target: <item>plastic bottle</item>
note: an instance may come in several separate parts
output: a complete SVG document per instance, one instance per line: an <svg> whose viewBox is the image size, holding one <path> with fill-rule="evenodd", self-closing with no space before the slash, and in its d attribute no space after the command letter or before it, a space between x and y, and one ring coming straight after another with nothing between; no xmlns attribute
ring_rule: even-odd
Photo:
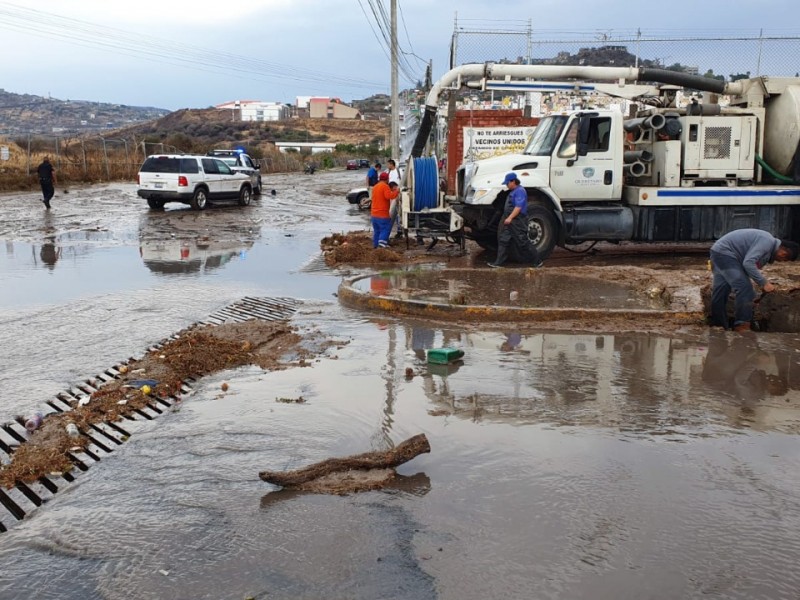
<svg viewBox="0 0 800 600"><path fill-rule="evenodd" d="M66 431L69 437L74 438L75 438L79 437L80 433L77 427L74 423L69 423L66 427Z"/></svg>
<svg viewBox="0 0 800 600"><path fill-rule="evenodd" d="M27 431L32 432L39 428L43 421L43 416L41 412L37 412L27 418L25 423L25 427Z"/></svg>

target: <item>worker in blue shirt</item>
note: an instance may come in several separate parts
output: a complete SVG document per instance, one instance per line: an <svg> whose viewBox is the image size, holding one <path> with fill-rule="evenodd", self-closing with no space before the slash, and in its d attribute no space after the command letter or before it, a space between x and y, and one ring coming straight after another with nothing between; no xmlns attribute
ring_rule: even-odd
<svg viewBox="0 0 800 600"><path fill-rule="evenodd" d="M746 331L751 329L756 295L751 280L755 282L766 294L774 291L775 286L766 279L760 269L775 261L792 261L797 259L800 246L794 242L775 238L767 232L759 229L739 229L730 232L721 237L711 248L710 254L713 276L711 303L711 324L728 329L727 303L732 289L735 295L734 321L733 326L734 331Z"/></svg>
<svg viewBox="0 0 800 600"><path fill-rule="evenodd" d="M509 190L504 209L502 226L498 234L498 246L496 260L487 264L492 267L501 267L507 259L509 245L514 245L520 262L527 263L535 267L540 267L542 262L537 251L528 237L528 224L527 211L528 201L527 192L521 184L515 172L508 172L502 182Z"/></svg>

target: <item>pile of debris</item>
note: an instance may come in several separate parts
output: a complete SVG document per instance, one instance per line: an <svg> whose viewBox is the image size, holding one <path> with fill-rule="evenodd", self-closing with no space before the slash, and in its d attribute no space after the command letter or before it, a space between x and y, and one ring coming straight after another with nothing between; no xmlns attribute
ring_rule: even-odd
<svg viewBox="0 0 800 600"><path fill-rule="evenodd" d="M15 451L9 464L0 467L0 486L11 487L18 481L31 482L51 473L64 473L73 467L68 453L87 446L90 440L74 431L87 429L91 424L117 421L148 404L152 397L178 397L183 382L189 377L197 377L250 364L258 365L267 370L277 370L295 364L302 366L308 364L299 345L301 338L285 321L271 321L252 320L240 323L225 323L218 326L196 326L188 329L138 360L133 360L119 369L122 376L75 403L72 411L45 416L28 441ZM293 352L298 358L296 363L281 363L282 358Z"/></svg>

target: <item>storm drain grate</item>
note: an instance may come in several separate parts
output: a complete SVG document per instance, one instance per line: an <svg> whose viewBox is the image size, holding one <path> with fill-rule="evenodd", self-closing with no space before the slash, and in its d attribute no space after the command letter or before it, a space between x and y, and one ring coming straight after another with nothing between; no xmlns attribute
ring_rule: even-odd
<svg viewBox="0 0 800 600"><path fill-rule="evenodd" d="M7 489L0 487L0 534L6 531L71 483L76 477L119 447L146 422L159 416L171 408L178 400L178 396L158 397L154 396L146 406L117 422L105 422L93 424L80 432L89 440L89 444L79 451L71 452L68 457L74 466L66 473L48 475L33 483L17 483L13 488ZM288 319L294 314L301 302L292 298L262 298L246 297L214 313L200 324L218 325L228 322L238 322L256 319L271 321ZM82 400L104 385L121 377L120 367L135 359L131 358L58 394L40 408L43 415L70 412ZM0 425L0 464L8 464L17 449L28 440L31 434L25 429L23 419L19 419ZM183 394L190 392L195 379L187 378L180 387ZM148 348L148 352L159 349L168 341L180 336L182 332L178 332L162 342Z"/></svg>
<svg viewBox="0 0 800 600"><path fill-rule="evenodd" d="M201 323L215 325L230 322L241 322L253 319L259 319L269 321L283 320L291 318L301 301L293 298L260 298L246 297L212 314Z"/></svg>

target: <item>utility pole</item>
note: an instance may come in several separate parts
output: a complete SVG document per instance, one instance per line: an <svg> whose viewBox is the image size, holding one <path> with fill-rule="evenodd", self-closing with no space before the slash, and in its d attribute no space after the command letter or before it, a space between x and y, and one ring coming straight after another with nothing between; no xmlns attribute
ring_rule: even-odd
<svg viewBox="0 0 800 600"><path fill-rule="evenodd" d="M399 160L399 148L400 144L399 127L399 99L398 76L398 50L397 27L397 0L391 0L390 5L391 31L391 140L392 156Z"/></svg>

